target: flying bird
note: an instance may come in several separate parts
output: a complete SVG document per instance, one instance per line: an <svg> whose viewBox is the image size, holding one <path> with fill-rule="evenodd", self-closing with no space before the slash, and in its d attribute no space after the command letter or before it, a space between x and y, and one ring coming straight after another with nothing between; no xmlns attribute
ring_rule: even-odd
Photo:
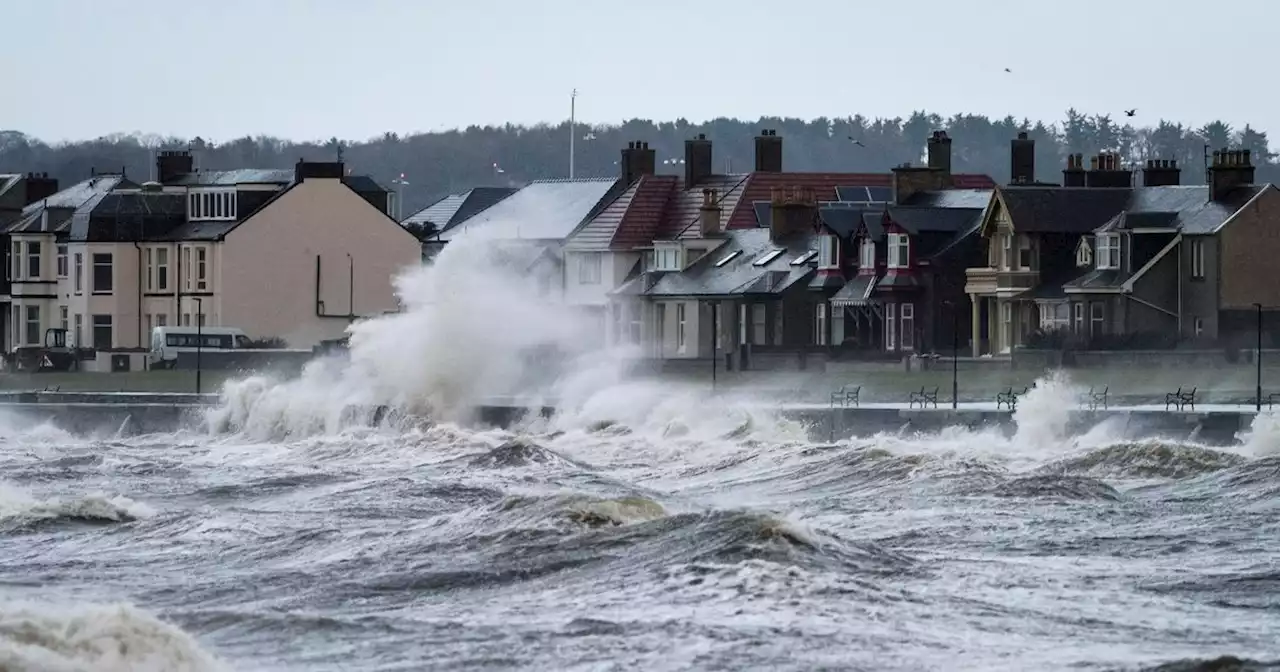
<svg viewBox="0 0 1280 672"><path fill-rule="evenodd" d="M1127 117L1134 117L1136 113L1136 108L1134 109L1125 110L1124 112Z"/></svg>
<svg viewBox="0 0 1280 672"><path fill-rule="evenodd" d="M856 139L851 136L848 136L848 140L849 140L855 145L866 148L865 147L865 146L861 141Z"/></svg>
<svg viewBox="0 0 1280 672"><path fill-rule="evenodd" d="M1004 68L1004 72L1006 73L1010 73L1012 72L1010 68Z"/></svg>

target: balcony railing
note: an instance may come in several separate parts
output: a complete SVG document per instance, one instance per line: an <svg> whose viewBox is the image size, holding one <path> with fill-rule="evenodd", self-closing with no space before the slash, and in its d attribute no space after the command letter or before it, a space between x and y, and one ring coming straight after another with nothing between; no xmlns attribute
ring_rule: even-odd
<svg viewBox="0 0 1280 672"><path fill-rule="evenodd" d="M1018 292L1034 287L1039 282L1039 272L1032 270L1005 270L989 267L974 267L966 269L966 283L965 292L971 294L991 294L1009 292Z"/></svg>

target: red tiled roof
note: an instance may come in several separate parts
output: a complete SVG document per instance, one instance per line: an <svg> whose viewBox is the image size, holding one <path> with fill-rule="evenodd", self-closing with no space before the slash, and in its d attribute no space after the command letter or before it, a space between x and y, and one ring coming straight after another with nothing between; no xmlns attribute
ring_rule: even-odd
<svg viewBox="0 0 1280 672"><path fill-rule="evenodd" d="M612 238L609 249L631 249L650 245L662 224L664 216L678 184L678 177L669 175L649 175L642 178L628 191L631 197Z"/></svg>
<svg viewBox="0 0 1280 672"><path fill-rule="evenodd" d="M702 189L715 189L721 208L721 230L753 228L757 227L753 202L770 200L774 187L805 187L813 189L818 201L837 201L836 187L892 187L892 175L888 173L756 173L708 176L691 189L686 187L683 177L649 175L634 183L573 237L569 247L579 249L631 249L649 246L656 239L696 238L700 235L699 210L703 202ZM994 188L994 182L985 175L957 174L952 177L955 189L973 189Z"/></svg>

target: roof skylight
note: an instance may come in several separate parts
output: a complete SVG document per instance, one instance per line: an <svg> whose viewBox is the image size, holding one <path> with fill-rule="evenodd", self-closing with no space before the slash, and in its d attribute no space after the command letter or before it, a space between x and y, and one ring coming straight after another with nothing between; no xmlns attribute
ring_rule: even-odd
<svg viewBox="0 0 1280 672"><path fill-rule="evenodd" d="M715 263L715 267L721 267L725 265L729 262L736 258L741 254L742 250L734 250L719 260Z"/></svg>
<svg viewBox="0 0 1280 672"><path fill-rule="evenodd" d="M804 253L791 261L791 266L797 266L805 264L814 258L817 254L817 250L811 250Z"/></svg>
<svg viewBox="0 0 1280 672"><path fill-rule="evenodd" d="M783 253L786 250L780 249L776 249L766 253L754 261L753 265L758 267L767 265Z"/></svg>

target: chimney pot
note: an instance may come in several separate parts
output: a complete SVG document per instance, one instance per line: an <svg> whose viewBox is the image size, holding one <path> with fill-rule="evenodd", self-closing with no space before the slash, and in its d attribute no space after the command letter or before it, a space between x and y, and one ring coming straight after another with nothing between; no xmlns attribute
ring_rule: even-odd
<svg viewBox="0 0 1280 672"><path fill-rule="evenodd" d="M699 140L705 140L706 138L705 134L700 132L697 136L698 141Z"/></svg>
<svg viewBox="0 0 1280 672"><path fill-rule="evenodd" d="M1029 139L1028 133L1024 131L1022 131L1017 134L1017 138L1021 140L1025 140Z"/></svg>

